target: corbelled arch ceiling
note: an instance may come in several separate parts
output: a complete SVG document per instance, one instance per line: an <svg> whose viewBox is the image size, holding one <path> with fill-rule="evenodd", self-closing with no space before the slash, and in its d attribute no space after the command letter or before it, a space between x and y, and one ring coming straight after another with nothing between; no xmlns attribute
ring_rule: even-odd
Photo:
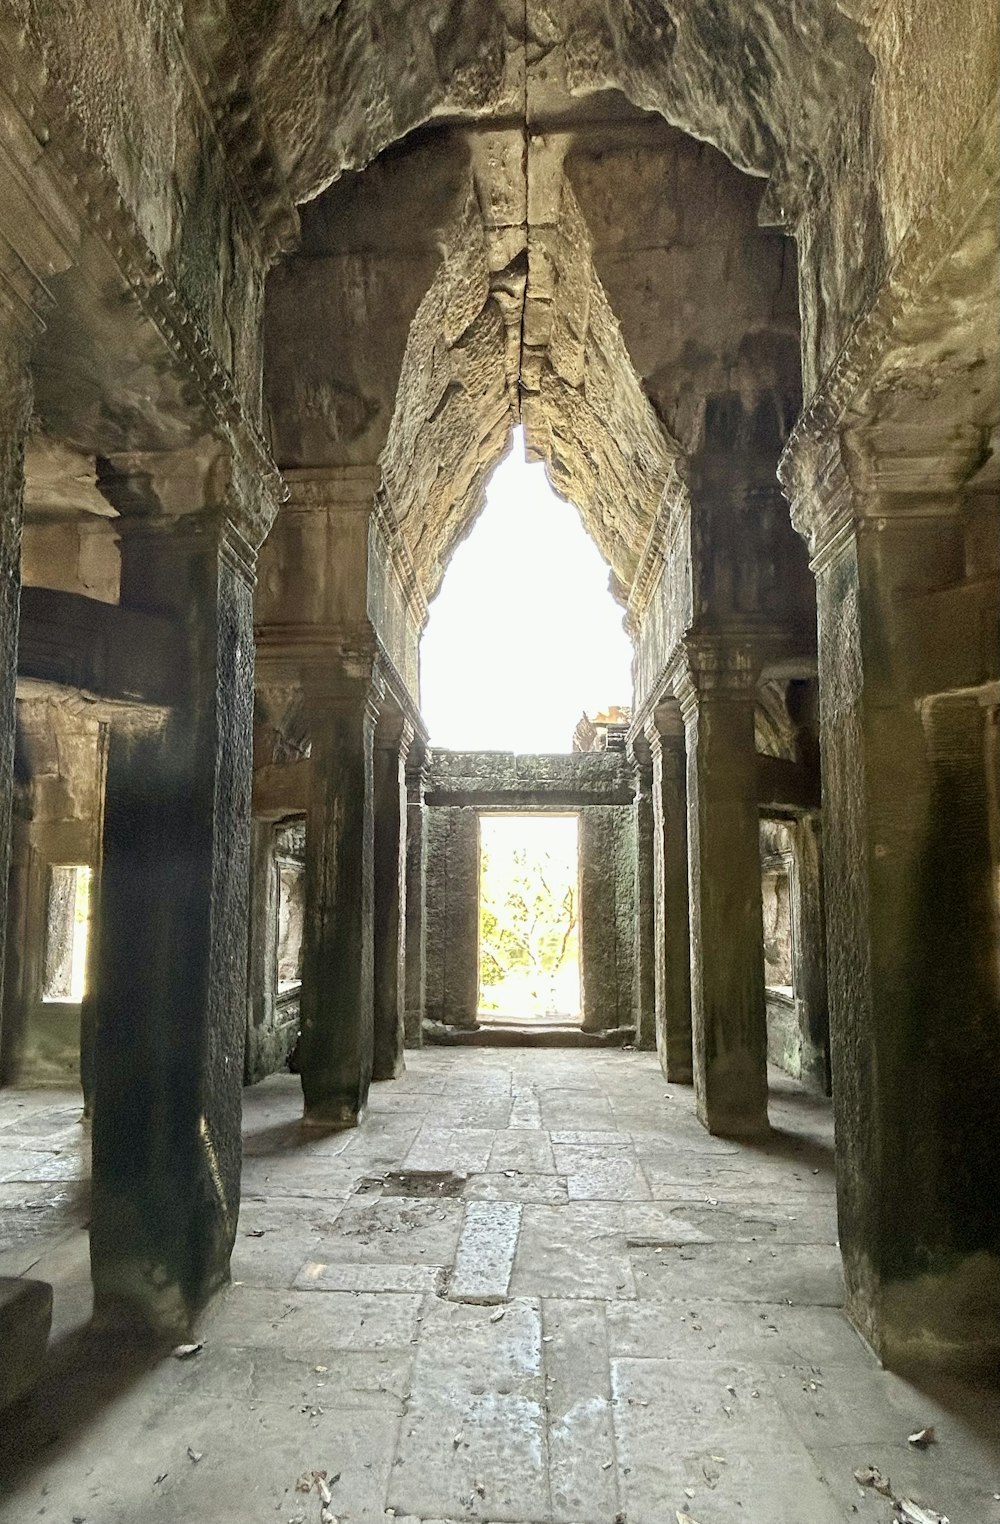
<svg viewBox="0 0 1000 1524"><path fill-rule="evenodd" d="M859 24L869 0L581 0L382 0L243 0L240 39L253 84L255 101L295 200L314 198L344 170L362 168L393 143L433 118L529 121L549 110L553 97L579 99L609 88L619 89L634 103L720 149L741 169L788 180L815 158L839 104L852 96L847 84L867 77L872 62L859 40Z"/></svg>
<svg viewBox="0 0 1000 1524"><path fill-rule="evenodd" d="M485 483L516 422L524 423L530 452L546 462L554 487L575 504L612 569L615 594L626 597L666 487L699 451L713 403L749 421L769 416L768 444L781 443L799 406L800 389L794 244L757 224L762 183L738 172L721 154L634 107L617 91L573 101L562 97L529 133L518 120L428 127L382 155L366 170L345 175L303 211L302 246L271 275L266 304L266 384L274 447L283 468L382 463L383 489L428 596L433 595L451 552L482 506ZM752 427L739 437L743 448L753 445ZM765 463L773 479L776 446Z"/></svg>

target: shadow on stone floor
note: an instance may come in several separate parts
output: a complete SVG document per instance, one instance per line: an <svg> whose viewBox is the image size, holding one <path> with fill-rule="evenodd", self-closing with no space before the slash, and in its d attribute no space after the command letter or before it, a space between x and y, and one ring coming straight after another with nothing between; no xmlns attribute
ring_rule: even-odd
<svg viewBox="0 0 1000 1524"><path fill-rule="evenodd" d="M835 1173L835 1153L832 1138L829 1142L773 1125L767 1137L759 1140L749 1140L741 1145L756 1154L781 1160L790 1161L812 1170L820 1171L833 1177Z"/></svg>
<svg viewBox="0 0 1000 1524"><path fill-rule="evenodd" d="M43 1375L33 1391L5 1410L0 1431L0 1500L16 1491L18 1485L33 1469L49 1465L73 1447L86 1430L107 1419L116 1403L123 1401L143 1378L169 1356L169 1345L124 1339L119 1334L100 1331L88 1324L49 1344Z"/></svg>

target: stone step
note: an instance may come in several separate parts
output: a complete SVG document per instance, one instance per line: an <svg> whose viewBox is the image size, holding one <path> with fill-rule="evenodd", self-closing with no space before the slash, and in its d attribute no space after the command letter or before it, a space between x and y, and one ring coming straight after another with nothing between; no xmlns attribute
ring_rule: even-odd
<svg viewBox="0 0 1000 1524"><path fill-rule="evenodd" d="M52 1318L53 1291L49 1283L22 1277L14 1278L0 1277L0 1409L7 1407L31 1389L40 1377L44 1364Z"/></svg>

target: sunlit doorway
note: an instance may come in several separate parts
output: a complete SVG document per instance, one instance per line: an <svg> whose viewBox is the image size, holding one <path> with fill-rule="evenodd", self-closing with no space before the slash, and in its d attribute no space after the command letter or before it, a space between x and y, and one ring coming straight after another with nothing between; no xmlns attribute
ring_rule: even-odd
<svg viewBox="0 0 1000 1524"><path fill-rule="evenodd" d="M576 814L485 814L480 814L479 937L479 1020L537 1023L581 1020L581 990L579 945L578 820Z"/></svg>

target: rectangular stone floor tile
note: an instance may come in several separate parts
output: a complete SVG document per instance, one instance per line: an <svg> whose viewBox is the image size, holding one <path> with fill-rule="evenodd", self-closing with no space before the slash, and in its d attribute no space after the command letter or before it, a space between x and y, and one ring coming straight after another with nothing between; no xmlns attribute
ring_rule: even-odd
<svg viewBox="0 0 1000 1524"><path fill-rule="evenodd" d="M449 1515L486 1521L544 1520L550 1517L546 1457L544 1409L537 1400L514 1394L425 1392L416 1383L407 1414L402 1420L399 1455L390 1475L389 1503L398 1515L412 1515L422 1520Z"/></svg>
<svg viewBox="0 0 1000 1524"><path fill-rule="evenodd" d="M416 1264L447 1265L452 1262L462 1223L463 1210L460 1202L452 1199L430 1199L358 1195L345 1202L331 1226L319 1235L317 1257L327 1261L383 1264L393 1262Z"/></svg>
<svg viewBox="0 0 1000 1524"><path fill-rule="evenodd" d="M727 1360L755 1367L813 1362L822 1369L836 1366L864 1372L874 1367L872 1358L840 1310L826 1307L792 1308L782 1305L688 1298L668 1304L629 1301L608 1303L607 1315L609 1347L612 1357L700 1360L712 1363Z"/></svg>
<svg viewBox="0 0 1000 1524"><path fill-rule="evenodd" d="M423 1294L387 1294L351 1291L331 1291L319 1296L306 1292L270 1290L234 1285L222 1292L210 1305L199 1324L199 1336L211 1341L261 1348L279 1348L290 1351L316 1351L317 1363L322 1363L325 1353L337 1350L374 1350L409 1347L416 1336Z"/></svg>
<svg viewBox="0 0 1000 1524"><path fill-rule="evenodd" d="M607 1338L604 1316L605 1303L548 1299L543 1302L544 1358L548 1423L549 1471L553 1518L566 1524L606 1524L619 1512Z"/></svg>
<svg viewBox="0 0 1000 1524"><path fill-rule="evenodd" d="M520 1203L471 1201L466 1204L448 1293L450 1300L486 1303L501 1302L508 1294L523 1209Z"/></svg>
<svg viewBox="0 0 1000 1524"><path fill-rule="evenodd" d="M554 1146L571 1146L578 1149L585 1148L597 1153L604 1153L612 1149L631 1147L630 1136L598 1130L588 1130L559 1128L551 1131L551 1139Z"/></svg>
<svg viewBox="0 0 1000 1524"><path fill-rule="evenodd" d="M519 1172L475 1174L469 1177L463 1189L463 1198L467 1200L502 1200L539 1204L558 1205L568 1201L566 1176L550 1174L530 1174Z"/></svg>
<svg viewBox="0 0 1000 1524"><path fill-rule="evenodd" d="M679 1508L703 1524L730 1524L735 1517L761 1524L843 1524L843 1519L804 1446L793 1433L772 1389L757 1373L730 1366L707 1367L684 1362L644 1359L611 1361L613 1409L624 1508L630 1524L661 1524Z"/></svg>
<svg viewBox="0 0 1000 1524"><path fill-rule="evenodd" d="M843 1279L839 1253L833 1245L785 1244L780 1245L693 1243L657 1254L654 1249L631 1249L630 1256L639 1299L666 1300L709 1294L727 1299L797 1305L842 1306L844 1298Z"/></svg>
<svg viewBox="0 0 1000 1524"><path fill-rule="evenodd" d="M512 1129L533 1129L541 1127L541 1119L540 1106L537 1092L533 1086L523 1086L513 1090L511 1110L508 1125Z"/></svg>
<svg viewBox="0 0 1000 1524"><path fill-rule="evenodd" d="M604 1096L550 1090L541 1092L541 1112L543 1125L553 1131L616 1131L616 1122L609 1101Z"/></svg>
<svg viewBox="0 0 1000 1524"><path fill-rule="evenodd" d="M512 1129L496 1133L488 1164L488 1170L492 1172L507 1170L543 1174L556 1172L552 1147L548 1133L543 1130Z"/></svg>
<svg viewBox="0 0 1000 1524"><path fill-rule="evenodd" d="M494 1139L494 1131L470 1128L450 1130L427 1126L421 1129L403 1162L403 1167L409 1170L434 1171L481 1172L486 1170Z"/></svg>
<svg viewBox="0 0 1000 1524"><path fill-rule="evenodd" d="M603 1203L579 1202L560 1207L525 1205L511 1288L514 1295L586 1298L629 1298L636 1293L621 1226L620 1208Z"/></svg>
<svg viewBox="0 0 1000 1524"><path fill-rule="evenodd" d="M536 1300L515 1297L500 1309L484 1305L451 1302L428 1296L423 1304L413 1381L427 1391L439 1385L449 1391L481 1394L490 1390L541 1398L542 1350L541 1310Z"/></svg>
<svg viewBox="0 0 1000 1524"><path fill-rule="evenodd" d="M445 1271L439 1266L390 1263L329 1263L318 1261L309 1261L302 1266L293 1283L293 1289L318 1292L339 1291L394 1292L440 1292L444 1287Z"/></svg>
<svg viewBox="0 0 1000 1524"><path fill-rule="evenodd" d="M498 1096L488 1092L478 1094L470 1092L450 1099L444 1104L435 1107L429 1119L434 1127L446 1130L471 1128L480 1129L504 1129L508 1127L512 1103L509 1096Z"/></svg>
<svg viewBox="0 0 1000 1524"><path fill-rule="evenodd" d="M650 1199L650 1191L639 1161L631 1149L612 1149L605 1151L557 1144L553 1149L559 1173L566 1173L568 1199L619 1202Z"/></svg>
<svg viewBox="0 0 1000 1524"><path fill-rule="evenodd" d="M410 1403L402 1424L398 1466L394 1467L390 1503L398 1513L427 1517L468 1517L486 1520L545 1519L548 1515L544 1409L542 1405L541 1319L538 1304L529 1300L511 1300L502 1310L427 1297L412 1376Z"/></svg>

